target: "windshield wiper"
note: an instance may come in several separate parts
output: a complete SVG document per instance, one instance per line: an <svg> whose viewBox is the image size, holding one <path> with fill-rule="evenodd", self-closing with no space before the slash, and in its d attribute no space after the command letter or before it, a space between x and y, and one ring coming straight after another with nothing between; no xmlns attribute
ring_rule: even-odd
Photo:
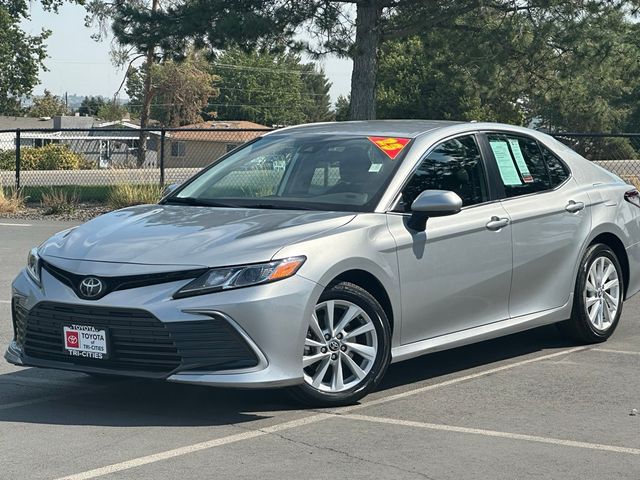
<svg viewBox="0 0 640 480"><path fill-rule="evenodd" d="M203 199L199 199L194 197L170 197L163 202L166 204L179 204L193 206L223 207L230 208L239 208L239 206L234 204L230 204Z"/></svg>

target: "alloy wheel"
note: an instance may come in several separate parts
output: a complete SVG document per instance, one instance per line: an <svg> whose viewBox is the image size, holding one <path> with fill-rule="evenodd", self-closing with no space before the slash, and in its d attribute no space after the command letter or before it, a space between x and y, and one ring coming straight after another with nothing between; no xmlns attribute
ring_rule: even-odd
<svg viewBox="0 0 640 480"><path fill-rule="evenodd" d="M584 304L586 311L587 318L594 329L600 332L605 332L610 328L615 320L618 310L620 302L621 292L618 272L613 262L607 256L599 256L592 263L589 269L584 289Z"/></svg>
<svg viewBox="0 0 640 480"><path fill-rule="evenodd" d="M360 306L345 300L330 300L318 303L312 316L305 341L303 360L304 380L310 386L319 391L333 393L342 392L354 387L364 380L371 370L377 357L378 341L375 327L369 315Z"/></svg>

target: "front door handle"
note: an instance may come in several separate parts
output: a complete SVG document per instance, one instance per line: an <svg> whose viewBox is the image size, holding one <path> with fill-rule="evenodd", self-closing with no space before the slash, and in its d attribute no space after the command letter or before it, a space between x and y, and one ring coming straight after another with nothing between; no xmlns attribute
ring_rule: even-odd
<svg viewBox="0 0 640 480"><path fill-rule="evenodd" d="M576 202L572 200L570 200L564 209L568 212L572 213L576 213L584 209L585 205L583 202Z"/></svg>
<svg viewBox="0 0 640 480"><path fill-rule="evenodd" d="M490 230L495 231L499 230L509 224L509 219L507 218L501 218L496 216L492 216L490 221L486 224L486 228Z"/></svg>

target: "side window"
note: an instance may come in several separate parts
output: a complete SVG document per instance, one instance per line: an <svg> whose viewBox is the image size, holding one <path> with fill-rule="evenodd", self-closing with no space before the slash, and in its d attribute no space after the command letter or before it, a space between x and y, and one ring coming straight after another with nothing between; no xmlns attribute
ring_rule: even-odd
<svg viewBox="0 0 640 480"><path fill-rule="evenodd" d="M566 181L570 174L568 169L563 162L560 161L556 156L543 146L540 146L544 160L547 166L551 184L551 188L554 188Z"/></svg>
<svg viewBox="0 0 640 480"><path fill-rule="evenodd" d="M180 141L176 142L172 142L171 145L171 156L174 157L184 157L186 153L186 146L185 142L181 142Z"/></svg>
<svg viewBox="0 0 640 480"><path fill-rule="evenodd" d="M473 136L466 136L449 140L436 147L428 156L424 158L402 193L402 204L403 211L408 212L415 198L424 190L435 189L454 191L463 199L463 206L474 205L488 200L486 181L480 152Z"/></svg>
<svg viewBox="0 0 640 480"><path fill-rule="evenodd" d="M542 154L536 141L528 138L501 134L487 134L489 144L494 155L507 197L513 197L547 190L552 188Z"/></svg>

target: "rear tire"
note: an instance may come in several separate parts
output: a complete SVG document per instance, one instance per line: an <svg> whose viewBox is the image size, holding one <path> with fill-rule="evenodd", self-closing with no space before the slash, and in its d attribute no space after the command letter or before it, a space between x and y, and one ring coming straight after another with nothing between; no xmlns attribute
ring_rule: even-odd
<svg viewBox="0 0 640 480"><path fill-rule="evenodd" d="M587 249L581 262L576 282L572 314L570 319L558 325L562 332L578 342L587 344L604 342L613 334L619 322L623 307L624 287L623 271L615 254L609 247L603 244L594 244Z"/></svg>
<svg viewBox="0 0 640 480"><path fill-rule="evenodd" d="M378 384L386 371L391 359L391 331L389 321L384 311L378 302L369 292L354 284L346 282L341 282L329 286L320 297L313 316L310 321L303 351L304 384L289 389L296 400L314 407L331 407L352 404L371 392Z"/></svg>

